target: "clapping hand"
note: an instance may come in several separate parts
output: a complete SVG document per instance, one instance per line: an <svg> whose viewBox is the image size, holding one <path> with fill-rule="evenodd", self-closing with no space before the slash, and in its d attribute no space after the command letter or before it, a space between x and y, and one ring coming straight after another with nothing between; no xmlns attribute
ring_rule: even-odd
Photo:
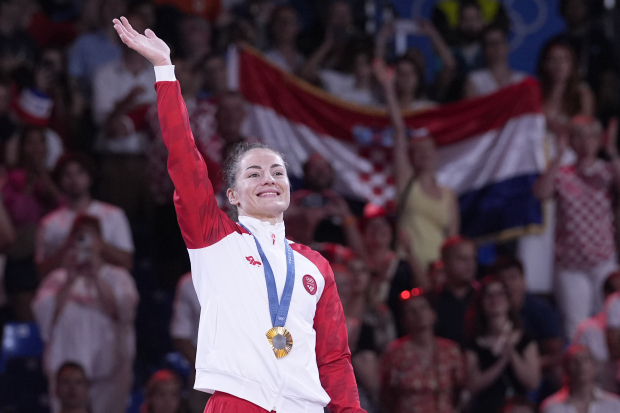
<svg viewBox="0 0 620 413"><path fill-rule="evenodd" d="M144 35L139 33L133 29L129 22L125 17L113 20L114 26L124 44L134 50L147 59L155 66L171 65L170 54L170 50L164 41L158 38L152 30L146 29Z"/></svg>

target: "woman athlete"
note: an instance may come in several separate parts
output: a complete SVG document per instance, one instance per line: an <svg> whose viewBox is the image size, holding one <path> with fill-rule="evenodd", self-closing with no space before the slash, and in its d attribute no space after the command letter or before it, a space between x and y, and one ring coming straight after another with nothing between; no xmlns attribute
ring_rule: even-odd
<svg viewBox="0 0 620 413"><path fill-rule="evenodd" d="M237 412L322 413L324 405L333 413L361 413L356 383L351 365L343 312L330 266L318 253L304 246L286 242L283 215L290 202L290 185L282 155L262 144L241 144L230 156L224 170L228 200L238 212L239 222L232 221L217 206L205 163L194 142L186 109L170 58L169 47L148 28L143 36L133 29L126 18L114 19L114 26L123 42L155 65L158 112L164 142L169 151L168 170L175 186L174 200L179 224L190 256L194 284L201 306L196 363L195 389L215 394L207 403L206 412L222 413Z"/></svg>

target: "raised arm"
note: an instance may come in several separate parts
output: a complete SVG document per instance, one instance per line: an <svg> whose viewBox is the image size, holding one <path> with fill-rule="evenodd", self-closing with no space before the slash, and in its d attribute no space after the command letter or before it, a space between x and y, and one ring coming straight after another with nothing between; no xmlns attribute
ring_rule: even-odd
<svg viewBox="0 0 620 413"><path fill-rule="evenodd" d="M376 59L373 63L373 71L378 81L382 87L388 111L394 131L393 157L394 161L394 173L396 181L397 195L397 199L400 199L406 190L407 186L413 175L413 170L409 162L408 154L407 135L406 128L398 102L394 82L394 74L386 66L384 61L380 59Z"/></svg>
<svg viewBox="0 0 620 413"><path fill-rule="evenodd" d="M215 243L229 234L240 229L218 207L214 194L213 187L208 177L207 167L203 158L197 148L191 131L187 110L181 94L180 86L174 75L174 68L171 64L169 47L148 28L143 35L136 32L125 18L119 19L114 19L114 26L122 41L128 46L146 58L155 66L158 113L164 142L169 152L168 163L168 171L175 186L174 200L179 224L185 243L189 249L199 249Z"/></svg>

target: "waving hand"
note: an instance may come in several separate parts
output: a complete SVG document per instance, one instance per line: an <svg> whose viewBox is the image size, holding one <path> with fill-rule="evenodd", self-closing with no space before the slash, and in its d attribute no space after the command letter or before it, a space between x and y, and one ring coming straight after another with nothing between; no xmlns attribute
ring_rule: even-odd
<svg viewBox="0 0 620 413"><path fill-rule="evenodd" d="M171 65L170 54L170 50L164 41L158 38L152 30L147 29L143 35L134 30L127 19L123 17L113 20L114 26L123 43L143 56L151 62L154 66Z"/></svg>

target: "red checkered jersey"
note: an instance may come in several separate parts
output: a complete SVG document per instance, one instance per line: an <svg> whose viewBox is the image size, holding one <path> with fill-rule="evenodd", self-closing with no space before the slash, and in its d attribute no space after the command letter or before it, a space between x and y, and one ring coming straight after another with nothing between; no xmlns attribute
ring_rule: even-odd
<svg viewBox="0 0 620 413"><path fill-rule="evenodd" d="M615 252L614 227L611 192L615 177L613 167L608 163L598 160L585 171L580 171L574 166L567 166L560 169L555 178L555 182L557 205L557 216L555 250L556 264L560 267L566 269L587 269L611 258Z"/></svg>
<svg viewBox="0 0 620 413"><path fill-rule="evenodd" d="M332 413L361 413L355 379L351 365L344 316L331 269L326 261L316 252L300 244L292 244L295 262L295 281L289 314L285 326L293 336L293 348L290 354L280 359L276 358L265 335L272 325L268 308L268 301L263 266L252 236L237 223L230 220L217 206L205 161L196 146L183 100L171 66L156 67L159 118L164 142L169 152L168 169L175 187L174 199L179 225L189 251L194 284L201 306L197 351L195 388L208 392L221 391L249 401L265 409L286 413L305 412L321 413L326 404ZM283 288L286 271L283 222L275 225L249 217L240 217L241 221L259 241L273 269L279 295Z"/></svg>

